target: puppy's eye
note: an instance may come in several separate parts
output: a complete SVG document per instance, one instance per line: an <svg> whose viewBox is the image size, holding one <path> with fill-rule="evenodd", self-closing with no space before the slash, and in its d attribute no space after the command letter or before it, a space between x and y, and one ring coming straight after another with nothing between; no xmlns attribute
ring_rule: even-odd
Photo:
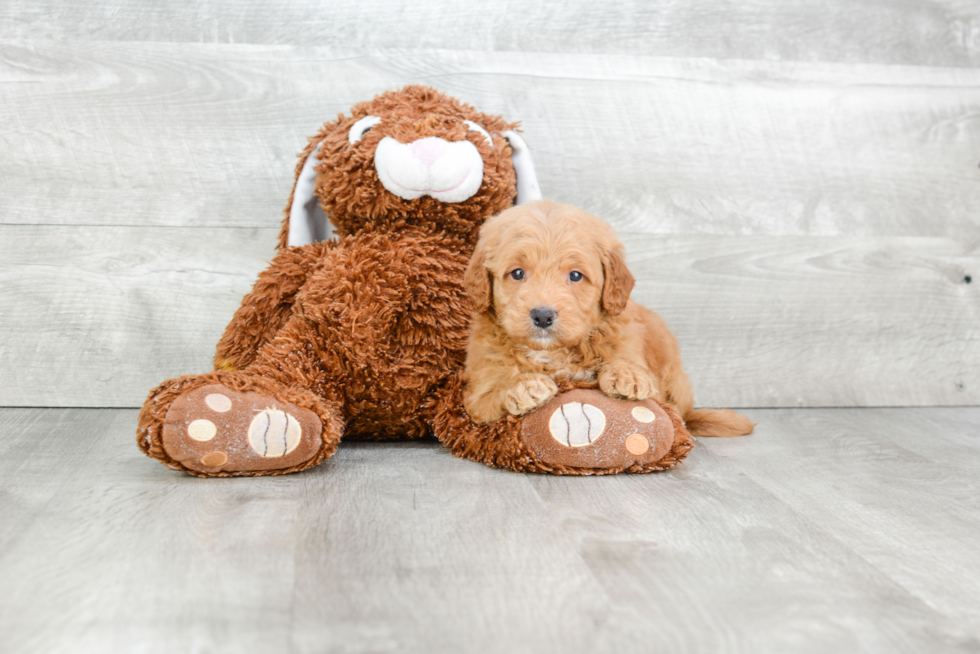
<svg viewBox="0 0 980 654"><path fill-rule="evenodd" d="M573 271L569 273L569 280L572 282L578 282L582 280L584 276L581 272L577 271Z"/></svg>
<svg viewBox="0 0 980 654"><path fill-rule="evenodd" d="M511 271L510 275L513 280L519 281L523 280L525 276L525 272L521 269L516 269Z"/></svg>
<svg viewBox="0 0 980 654"><path fill-rule="evenodd" d="M360 141L364 134L381 122L381 118L374 116L366 116L356 122L351 128L348 135L349 143L352 145Z"/></svg>

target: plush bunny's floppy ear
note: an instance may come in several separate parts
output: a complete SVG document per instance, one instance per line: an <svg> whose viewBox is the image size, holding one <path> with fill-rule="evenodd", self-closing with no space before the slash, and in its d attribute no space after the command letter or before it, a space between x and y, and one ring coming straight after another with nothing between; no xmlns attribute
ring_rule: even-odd
<svg viewBox="0 0 980 654"><path fill-rule="evenodd" d="M515 204L523 204L542 199L542 196L529 148L524 140L516 131L508 130L501 134L508 142L512 151L512 160L517 179L517 196Z"/></svg>
<svg viewBox="0 0 980 654"><path fill-rule="evenodd" d="M283 232L280 237L280 247L300 246L331 238L334 229L320 206L315 191L317 176L315 168L319 162L318 156L321 144L317 144L309 153L297 177L294 191ZM542 199L541 193L529 148L524 140L516 131L509 130L502 133L510 145L512 153L512 160L517 180L517 193L516 204L523 204Z"/></svg>
<svg viewBox="0 0 980 654"><path fill-rule="evenodd" d="M288 224L288 234L285 245L290 246L299 246L331 238L333 234L333 229L326 215L321 208L315 193L316 174L315 167L319 163L318 156L322 142L312 150L305 161L296 181L292 202L289 209Z"/></svg>

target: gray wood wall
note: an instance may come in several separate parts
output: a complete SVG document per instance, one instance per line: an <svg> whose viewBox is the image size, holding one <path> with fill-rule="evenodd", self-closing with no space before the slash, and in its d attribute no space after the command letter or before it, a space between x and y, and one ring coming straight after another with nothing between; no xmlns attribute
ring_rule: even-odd
<svg viewBox="0 0 980 654"><path fill-rule="evenodd" d="M522 120L546 196L581 206L609 220L622 232L639 285L634 297L663 314L678 336L701 404L757 407L978 404L980 392L980 4L955 0L911 1L664 0L657 2L432 3L205 0L201 2L6 0L0 11L0 406L139 407L148 389L169 376L207 370L215 342L257 273L266 265L291 182L296 153L319 125L374 94L410 83L430 84L490 112Z"/></svg>

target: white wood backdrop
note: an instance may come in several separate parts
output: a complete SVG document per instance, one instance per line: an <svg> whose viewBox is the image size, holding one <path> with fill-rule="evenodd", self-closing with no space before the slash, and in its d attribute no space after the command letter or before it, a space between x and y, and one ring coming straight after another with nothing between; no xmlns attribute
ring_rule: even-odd
<svg viewBox="0 0 980 654"><path fill-rule="evenodd" d="M282 2L68 2L8 0L0 12L0 406L136 407L154 384L173 375L208 370L214 343L269 257L299 149L322 122L381 91L416 82L429 84L487 111L522 120L545 194L604 216L622 232L639 285L635 297L663 314L678 336L701 404L760 407L978 404L980 391L980 5L974 2L710 1L516 3Z"/></svg>

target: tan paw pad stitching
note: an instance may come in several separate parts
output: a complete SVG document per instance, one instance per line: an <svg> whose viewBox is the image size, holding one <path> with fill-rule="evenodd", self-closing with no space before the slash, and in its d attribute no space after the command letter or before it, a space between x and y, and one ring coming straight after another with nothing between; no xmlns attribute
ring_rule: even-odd
<svg viewBox="0 0 980 654"><path fill-rule="evenodd" d="M645 454L650 448L650 444L648 439L640 433L635 433L626 438L625 446L628 451L635 456L639 456Z"/></svg>
<svg viewBox="0 0 980 654"><path fill-rule="evenodd" d="M302 429L298 421L291 415L283 411L273 408L267 408L255 416L248 429L248 437L249 443L253 450L262 457L269 458L282 457L291 452L299 445L302 433Z"/></svg>
<svg viewBox="0 0 980 654"><path fill-rule="evenodd" d="M213 393L206 396L205 402L209 408L216 412L221 413L229 411L232 407L232 401L228 396L218 393Z"/></svg>
<svg viewBox="0 0 980 654"><path fill-rule="evenodd" d="M189 424L187 430L188 436L194 440L202 442L208 441L213 439L217 433L217 429L214 423L209 420L203 419L198 419Z"/></svg>
<svg viewBox="0 0 980 654"><path fill-rule="evenodd" d="M601 437L606 425L606 416L602 410L592 405L578 402L570 402L562 405L553 413L549 422L549 430L553 438L561 444L568 447L582 447L592 444Z"/></svg>
<svg viewBox="0 0 980 654"><path fill-rule="evenodd" d="M202 464L209 467L217 467L222 465L227 462L228 456L223 452L217 451L213 451L204 455L201 459Z"/></svg>
<svg viewBox="0 0 980 654"><path fill-rule="evenodd" d="M632 409L631 413L634 419L642 423L649 423L654 421L656 417L653 411L646 407L642 406L637 406Z"/></svg>

